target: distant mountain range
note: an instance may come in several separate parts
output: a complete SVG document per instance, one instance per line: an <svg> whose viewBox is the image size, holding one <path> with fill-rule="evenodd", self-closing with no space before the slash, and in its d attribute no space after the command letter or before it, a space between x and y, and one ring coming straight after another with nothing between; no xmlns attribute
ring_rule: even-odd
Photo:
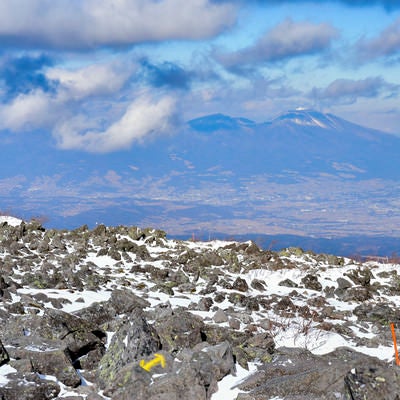
<svg viewBox="0 0 400 400"><path fill-rule="evenodd" d="M280 173L284 170L293 170L303 174L348 172L360 178L373 177L393 178L398 179L400 175L400 170L393 167L394 158L398 157L400 146L400 137L392 135L357 125L330 114L325 114L312 110L296 109L281 115L271 121L258 124L250 120L242 118L233 118L220 114L211 115L189 121L190 128L198 134L208 134L208 143L218 147L220 161L230 166L236 152L240 149L240 158L245 166L246 171ZM194 137L190 139L195 143L202 140ZM243 168L238 171L243 172Z"/></svg>
<svg viewBox="0 0 400 400"><path fill-rule="evenodd" d="M127 224L158 227L165 230L171 235L201 235L206 237L216 235L294 235L299 237L328 238L341 238L358 236L395 238L400 236L399 196L400 192L400 137L357 125L333 115L312 110L296 109L287 112L268 122L258 123L245 118L234 118L220 113L190 120L180 131L135 146L130 150L107 154L93 154L60 150L40 132L35 132L23 142L10 141L1 143L4 151L0 173L0 209L22 217L46 216L48 226L72 228L85 223L91 226L102 221L110 225Z"/></svg>

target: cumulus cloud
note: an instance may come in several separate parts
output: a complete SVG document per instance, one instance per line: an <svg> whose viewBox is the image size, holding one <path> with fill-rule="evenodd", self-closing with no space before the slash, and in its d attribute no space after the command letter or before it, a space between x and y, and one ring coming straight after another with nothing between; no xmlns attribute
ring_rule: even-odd
<svg viewBox="0 0 400 400"><path fill-rule="evenodd" d="M333 39L338 36L338 32L332 25L324 23L316 24L309 22L296 22L288 18L269 31L263 36L252 46L230 53L220 53L216 55L216 59L228 69L234 69L241 65L279 61L294 57L313 54L321 52L329 48Z"/></svg>
<svg viewBox="0 0 400 400"><path fill-rule="evenodd" d="M123 87L128 82L136 66L124 67L116 63L103 63L101 64L94 64L72 70L60 68L50 68L45 73L39 72L33 67L28 69L25 77L22 72L21 82L10 83L11 88L22 85L31 90L21 90L20 93L15 93L13 97L6 97L5 102L0 105L0 129L5 129L17 132L40 128L51 129L58 121L75 114L79 110L96 107L98 102L106 103L109 109L112 103L117 101ZM43 84L43 82L57 82L52 86L52 90L46 90L49 84ZM36 60L32 60L32 65L41 64ZM41 84L35 84L38 78ZM19 75L14 79L18 81ZM5 68L10 68L7 63ZM106 119L106 114L101 116Z"/></svg>
<svg viewBox="0 0 400 400"><path fill-rule="evenodd" d="M0 42L4 45L27 47L58 48L67 49L83 49L107 46L123 46L143 42L176 39L200 39L210 37L219 33L235 22L236 10L232 4L218 4L205 0L43 0L1 0L0 5Z"/></svg>
<svg viewBox="0 0 400 400"><path fill-rule="evenodd" d="M64 149L69 149L82 150L97 153L105 153L129 148L135 142L141 142L149 136L160 134L167 132L171 129L176 115L175 102L171 96L165 96L158 99L152 99L149 95L145 94L140 96L128 106L125 112L120 119L112 123L109 127L102 131L90 129L90 122L84 115L79 115L74 118L65 120L56 126L54 132L60 147Z"/></svg>
<svg viewBox="0 0 400 400"><path fill-rule="evenodd" d="M391 56L396 54L400 55L400 18L399 18L389 26L376 37L371 39L364 39L358 42L357 47L358 53L360 57L364 60L368 60L384 56Z"/></svg>
<svg viewBox="0 0 400 400"><path fill-rule="evenodd" d="M329 101L330 103L351 104L357 101L357 99L361 97L366 98L371 98L379 96L383 92L391 91L392 92L398 90L397 86L389 83L380 77L369 77L369 78L357 80L347 79L338 79L332 82L325 88L314 88L311 95L315 99L321 101Z"/></svg>
<svg viewBox="0 0 400 400"><path fill-rule="evenodd" d="M75 69L51 68L46 71L45 79L57 82L56 90L48 91L39 88L16 95L0 105L0 130L7 130L15 132L27 132L37 129L45 129L52 133L60 148L102 153L116 151L129 148L134 142L141 142L157 134L168 133L176 118L174 97L150 91L143 92L140 85L132 84L132 77L139 67L133 63L125 68L121 63L110 63L94 64Z"/></svg>
<svg viewBox="0 0 400 400"><path fill-rule="evenodd" d="M137 68L133 64L128 68L118 63L101 63L97 64L93 64L77 69L70 70L63 68L52 68L47 73L47 77L59 83L59 92L65 91L63 95L71 99L77 100L91 96L100 96L115 93L121 89Z"/></svg>
<svg viewBox="0 0 400 400"><path fill-rule="evenodd" d="M56 109L58 108L57 103L54 98L42 90L39 89L27 94L23 94L19 95L6 104L2 105L0 108L0 129L5 129L17 132L30 129L34 129L42 127L49 127L55 119L57 113Z"/></svg>

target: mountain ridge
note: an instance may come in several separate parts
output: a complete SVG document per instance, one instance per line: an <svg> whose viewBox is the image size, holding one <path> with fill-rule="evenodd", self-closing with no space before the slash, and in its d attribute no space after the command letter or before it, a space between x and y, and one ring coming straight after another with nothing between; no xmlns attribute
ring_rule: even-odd
<svg viewBox="0 0 400 400"><path fill-rule="evenodd" d="M329 114L320 113L314 110L291 110L266 123L257 123L245 118L235 118L220 114L214 114L189 121L181 131L132 147L129 151L106 154L88 154L35 146L35 138L30 138L22 148L27 149L21 158L20 147L6 146L5 150L8 166L0 171L0 193L2 197L2 209L27 218L42 215L58 227L87 224L91 226L106 221L110 225L127 224L146 226L158 226L173 235L184 234L191 235L193 231L223 232L227 235L248 234L291 234L303 237L351 237L356 234L362 236L395 237L400 234L400 216L398 210L398 199L400 195L400 137L362 127ZM49 154L42 163L43 154Z"/></svg>

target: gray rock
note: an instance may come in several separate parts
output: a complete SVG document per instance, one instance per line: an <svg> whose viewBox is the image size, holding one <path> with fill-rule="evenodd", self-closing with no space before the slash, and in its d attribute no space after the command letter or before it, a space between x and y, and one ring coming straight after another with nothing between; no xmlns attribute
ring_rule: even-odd
<svg viewBox="0 0 400 400"><path fill-rule="evenodd" d="M345 392L348 397L353 400L362 400L366 399L383 400L398 400L400 397L400 371L396 367L384 366L380 364L369 363L368 366L360 366L349 371L344 378L345 388Z"/></svg>
<svg viewBox="0 0 400 400"><path fill-rule="evenodd" d="M261 291L264 291L265 289L265 285L266 285L265 281L260 280L256 279L253 279L251 283L251 287L254 289Z"/></svg>
<svg viewBox="0 0 400 400"><path fill-rule="evenodd" d="M307 274L306 276L301 279L301 281L304 285L306 289L317 290L315 291L320 291L322 290L322 286L315 275Z"/></svg>
<svg viewBox="0 0 400 400"><path fill-rule="evenodd" d="M115 289L111 295L110 302L113 307L116 311L117 315L125 313L131 313L134 309L138 308L139 309L143 309L150 306L150 303L146 300L136 295L129 290L125 289Z"/></svg>
<svg viewBox="0 0 400 400"><path fill-rule="evenodd" d="M99 385L103 389L113 384L121 369L131 362L137 361L143 357L151 355L161 349L161 342L154 328L149 325L141 313L136 311L130 315L127 322L122 325L114 335L108 348L100 363L97 376L97 381Z"/></svg>
<svg viewBox="0 0 400 400"><path fill-rule="evenodd" d="M158 369L147 372L133 363L127 365L123 368L115 381L103 394L120 399L149 399L153 400L172 399L209 400L211 396L217 389L217 382L229 373L235 373L235 365L231 345L226 342L213 346L204 342L197 345L192 349L185 349L178 353L176 361L169 355L162 352L166 357L166 370ZM154 376L153 371L158 375Z"/></svg>
<svg viewBox="0 0 400 400"><path fill-rule="evenodd" d="M200 381L206 389L207 399L210 399L211 395L217 391L217 382L227 375L230 374L235 374L236 370L234 362L233 354L231 345L227 342L224 342L214 346L209 346L207 343L203 343L196 346L189 362L190 368L196 370L196 376L200 378Z"/></svg>
<svg viewBox="0 0 400 400"><path fill-rule="evenodd" d="M162 349L174 354L184 348L193 348L195 345L204 341L203 335L204 327L204 323L201 317L192 314L182 309L174 309L171 315L166 315L156 319L154 326L160 339L162 345Z"/></svg>
<svg viewBox="0 0 400 400"><path fill-rule="evenodd" d="M31 336L23 336L18 338L10 339L8 350L10 357L14 359L28 361L30 366L29 372L35 372L44 375L51 375L55 376L64 384L71 387L77 387L80 383L80 378L73 366L64 342L60 340L47 340L39 337ZM20 364L22 368L21 372L25 370L27 364ZM18 365L13 365L18 369Z"/></svg>
<svg viewBox="0 0 400 400"><path fill-rule="evenodd" d="M249 289L247 282L243 279L239 277L237 277L232 286L234 290L237 290L241 292L247 292Z"/></svg>
<svg viewBox="0 0 400 400"><path fill-rule="evenodd" d="M389 303L382 302L372 306L369 304L361 304L353 309L353 314L357 316L359 320L364 321L370 321L380 325L388 326L390 322L396 321L400 321L400 310L396 307Z"/></svg>
<svg viewBox="0 0 400 400"><path fill-rule="evenodd" d="M298 287L300 286L296 283L289 279L286 279L282 281L279 284L279 286L290 287Z"/></svg>
<svg viewBox="0 0 400 400"><path fill-rule="evenodd" d="M0 342L0 366L1 366L7 363L9 360L10 359L8 354L1 341Z"/></svg>
<svg viewBox="0 0 400 400"><path fill-rule="evenodd" d="M201 311L209 311L211 307L213 304L213 299L210 297L205 297L201 298L198 304L198 309Z"/></svg>
<svg viewBox="0 0 400 400"><path fill-rule="evenodd" d="M226 313L223 310L219 309L218 309L214 315L213 317L213 321L216 323L223 323L228 322L228 317Z"/></svg>
<svg viewBox="0 0 400 400"><path fill-rule="evenodd" d="M39 378L36 373L29 373L25 374L19 373L12 373L7 375L8 382L1 386L0 387L0 398L3 400L47 400L54 399L57 397L61 390L58 384L52 381L44 380Z"/></svg>
<svg viewBox="0 0 400 400"><path fill-rule="evenodd" d="M349 390L349 384L345 382L345 378L352 369L358 369L369 365L387 370L392 368L386 363L376 358L365 355L346 348L340 348L331 353L321 356L317 356L304 349L288 348L280 348L275 353L271 362L260 367L258 371L253 374L237 387L246 392L250 399L261 400L274 397L284 398L288 400L321 400L353 399L348 396ZM365 399L385 399L385 397L376 397L372 396ZM381 372L376 376L382 376ZM243 399L247 397L237 397Z"/></svg>
<svg viewBox="0 0 400 400"><path fill-rule="evenodd" d="M358 267L357 269L349 271L350 272L344 274L351 279L354 283L354 284L364 286L369 286L370 284L371 279L374 278L374 277L370 269L371 268L366 267L362 268Z"/></svg>
<svg viewBox="0 0 400 400"><path fill-rule="evenodd" d="M341 277L339 277L338 279L337 277L338 289L345 289L349 288L353 286L353 284L346 279Z"/></svg>

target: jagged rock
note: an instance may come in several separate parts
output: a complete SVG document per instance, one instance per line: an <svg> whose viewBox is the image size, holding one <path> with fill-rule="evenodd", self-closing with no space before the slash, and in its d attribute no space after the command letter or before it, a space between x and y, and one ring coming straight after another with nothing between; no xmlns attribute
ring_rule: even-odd
<svg viewBox="0 0 400 400"><path fill-rule="evenodd" d="M114 335L105 354L100 362L97 377L97 382L101 388L105 388L111 385L118 375L123 367L130 363L138 360L143 357L150 355L161 349L161 342L155 330L146 321L141 312L135 310L129 317L128 321L122 325Z"/></svg>
<svg viewBox="0 0 400 400"><path fill-rule="evenodd" d="M204 297L199 301L198 306L198 310L203 311L209 311L211 307L213 304L213 299L210 297Z"/></svg>
<svg viewBox="0 0 400 400"><path fill-rule="evenodd" d="M237 387L247 392L248 398L259 400L275 397L300 400L315 400L319 399L330 400L344 399L346 394L345 383L345 376L354 368L358 369L367 365L379 366L387 370L391 368L384 362L377 359L346 348L340 348L328 354L321 356L317 356L304 349L286 348L277 349L271 362L260 366L257 371ZM236 399L247 399L240 394ZM374 400L378 397L369 397Z"/></svg>
<svg viewBox="0 0 400 400"><path fill-rule="evenodd" d="M300 286L296 283L289 279L286 279L284 280L279 283L279 286L292 287L298 287Z"/></svg>
<svg viewBox="0 0 400 400"><path fill-rule="evenodd" d="M129 290L125 289L115 289L111 295L110 302L113 307L118 315L125 313L130 313L136 309L143 309L150 306L150 303L146 300L136 295Z"/></svg>
<svg viewBox="0 0 400 400"><path fill-rule="evenodd" d="M236 290L243 292L247 292L249 288L247 283L246 280L243 279L239 277L237 277L232 286L233 289Z"/></svg>
<svg viewBox="0 0 400 400"><path fill-rule="evenodd" d="M104 341L107 334L95 325L89 322L60 310L50 309L45 309L44 315L30 315L13 316L8 319L6 326L0 326L0 333L7 336L3 339L5 345L11 344L15 340L22 340L26 336L30 336L33 338L42 338L44 341L49 340L61 340L68 356L74 362L81 357L92 352L97 355L98 362L105 350Z"/></svg>
<svg viewBox="0 0 400 400"><path fill-rule="evenodd" d="M351 279L356 285L367 286L371 285L370 284L371 279L374 278L374 277L370 269L371 268L366 267L362 268L358 267L357 269L349 271L350 272L344 274Z"/></svg>
<svg viewBox="0 0 400 400"><path fill-rule="evenodd" d="M396 307L389 303L383 303L377 304L372 307L368 304L361 304L353 309L353 314L363 321L372 321L372 322L387 326L391 322L396 321L400 321L400 310Z"/></svg>
<svg viewBox="0 0 400 400"><path fill-rule="evenodd" d="M0 366L7 363L9 360L9 356L1 341L0 342Z"/></svg>
<svg viewBox="0 0 400 400"><path fill-rule="evenodd" d="M76 387L80 384L81 379L72 365L72 360L68 357L66 349L63 345L63 341L46 341L40 338L28 337L22 337L11 342L12 347L9 347L9 353L12 358L19 360L29 360L31 371L39 374L56 376L65 386Z"/></svg>
<svg viewBox="0 0 400 400"><path fill-rule="evenodd" d="M345 392L348 397L353 400L362 400L366 399L383 400L398 400L400 397L400 372L397 368L393 368L379 364L369 363L368 366L357 366L356 368L352 368L344 377L345 387Z"/></svg>
<svg viewBox="0 0 400 400"><path fill-rule="evenodd" d="M351 282L350 283L347 279L341 277L337 278L338 288L339 289L347 289L353 286Z"/></svg>
<svg viewBox="0 0 400 400"><path fill-rule="evenodd" d="M400 294L400 280L395 266L369 263L356 265L350 260L293 249L281 254L261 250L253 243L233 243L215 250L215 244L199 244L165 240L165 233L151 229L97 226L92 232L86 226L73 231L45 230L36 225L15 227L0 226L0 339L0 364L8 364L17 370L16 381L33 371L43 374L52 374L68 385L75 399L99 400L98 387L104 388L104 394L117 399L208 399L226 370L230 374L234 369L220 369L220 354L211 357L208 349L228 343L233 356L228 358L246 368L249 362L263 363L258 372L263 378L254 378L256 385L237 398L258 399L279 397L289 399L329 399L329 390L323 393L324 381L330 389L331 381L323 376L324 371L334 377L334 368L339 369L341 388L336 394L345 398L344 387L353 398L371 397L375 400L374 385L388 383L388 387L382 386L382 393L391 393L397 378L385 374L388 363L377 364L370 358L365 358L352 373L351 362L345 362L336 354L309 357L297 349L291 349L286 359L275 348L274 335L289 335L292 328L301 330L301 334L312 327L313 333L324 335L328 331L339 335L357 345L371 348L393 345L387 323L400 321L400 316L395 300L387 297ZM161 352L168 361L165 369L158 366L148 372L139 367L140 359L151 360L156 352ZM95 385L72 389L79 377L74 368L82 370L82 375ZM112 337L106 354L106 337ZM99 302L92 302L90 290L98 292L92 295ZM293 281L285 279L290 268ZM198 311L215 313L213 318ZM280 287L276 289L276 278L280 276ZM41 349L35 353L29 345ZM289 359L295 364L291 371ZM38 391L37 398L45 398ZM64 312L73 308L79 311ZM99 263L96 255L103 257ZM299 286L298 290L286 289Z"/></svg>
<svg viewBox="0 0 400 400"><path fill-rule="evenodd" d="M320 291L322 290L322 286L317 277L313 275L309 274L308 274L300 280L304 284L305 288L313 290Z"/></svg>
<svg viewBox="0 0 400 400"><path fill-rule="evenodd" d="M254 289L261 291L264 291L265 289L265 285L266 285L265 281L260 280L256 279L253 279L251 283L251 287Z"/></svg>
<svg viewBox="0 0 400 400"><path fill-rule="evenodd" d="M154 326L159 336L162 345L162 349L174 354L175 353L186 347L191 348L204 340L203 335L204 322L203 322L201 317L196 316L182 309L173 310L172 315L160 316L160 318L156 318Z"/></svg>
<svg viewBox="0 0 400 400"><path fill-rule="evenodd" d="M228 322L228 317L224 311L220 309L218 309L215 314L214 313L213 319L215 323L221 323Z"/></svg>
<svg viewBox="0 0 400 400"><path fill-rule="evenodd" d="M120 399L153 399L178 399L209 400L217 388L217 382L230 373L235 373L234 360L230 344L226 342L213 346L204 342L197 345L192 349L185 349L178 353L176 361L170 356L166 356L166 367L163 371L159 366L155 373L163 372L162 376L152 379L153 369L149 372L145 371L136 364L131 363L124 368L110 387L105 390L105 395Z"/></svg>
<svg viewBox="0 0 400 400"><path fill-rule="evenodd" d="M58 384L52 381L40 379L36 373L28 373L24 374L20 373L13 373L6 375L8 382L0 386L0 398L3 400L47 400L54 399L57 397L61 390Z"/></svg>
<svg viewBox="0 0 400 400"><path fill-rule="evenodd" d="M354 301L359 302L363 302L373 297L371 291L366 287L361 286L357 287L352 287L345 290L341 296L337 296L339 297L344 301L349 302Z"/></svg>

